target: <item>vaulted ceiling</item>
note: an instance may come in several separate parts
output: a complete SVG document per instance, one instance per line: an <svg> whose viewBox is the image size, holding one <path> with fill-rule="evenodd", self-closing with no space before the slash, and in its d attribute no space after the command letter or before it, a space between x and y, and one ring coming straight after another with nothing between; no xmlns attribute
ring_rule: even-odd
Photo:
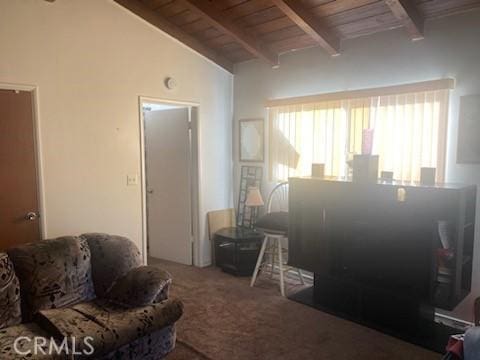
<svg viewBox="0 0 480 360"><path fill-rule="evenodd" d="M114 0L134 13L231 72L234 64L255 58L259 58L273 66L278 66L280 54L287 52L314 46L321 46L329 55L336 56L342 53L341 41L401 27L405 28L406 40L423 40L425 22L434 19L480 8L480 0Z"/></svg>

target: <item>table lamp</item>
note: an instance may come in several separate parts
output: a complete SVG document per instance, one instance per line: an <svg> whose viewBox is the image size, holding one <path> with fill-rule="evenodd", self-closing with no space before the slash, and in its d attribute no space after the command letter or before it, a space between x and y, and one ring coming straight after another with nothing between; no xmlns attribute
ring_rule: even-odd
<svg viewBox="0 0 480 360"><path fill-rule="evenodd" d="M245 205L251 208L250 227L251 228L253 228L255 224L257 216L258 216L258 208L265 205L262 196L258 187L250 187L248 190Z"/></svg>

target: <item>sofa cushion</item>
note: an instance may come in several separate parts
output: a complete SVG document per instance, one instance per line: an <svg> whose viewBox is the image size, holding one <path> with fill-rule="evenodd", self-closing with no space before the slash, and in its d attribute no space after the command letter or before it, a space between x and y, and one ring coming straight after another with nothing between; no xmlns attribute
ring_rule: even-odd
<svg viewBox="0 0 480 360"><path fill-rule="evenodd" d="M30 321L35 313L42 309L59 308L90 300L95 297L91 274L90 251L86 240L76 237L63 237L57 239L40 241L10 249L8 253L13 263L20 282L22 301L22 315L24 321Z"/></svg>
<svg viewBox="0 0 480 360"><path fill-rule="evenodd" d="M132 241L124 237L97 233L82 234L81 237L87 240L90 248L92 259L92 275L97 297L101 298L117 279L127 274L131 269L139 267L142 263L141 255L138 249Z"/></svg>
<svg viewBox="0 0 480 360"><path fill-rule="evenodd" d="M170 300L144 307L126 308L114 304L105 300L97 300L79 304L64 309L41 310L36 319L40 326L58 339L75 337L79 351L89 350L83 347L85 343L82 339L88 336L94 339L88 343L94 347L94 356L103 355L132 342L139 338L149 335L167 326L173 325L181 316L183 311L182 303L177 300Z"/></svg>
<svg viewBox="0 0 480 360"><path fill-rule="evenodd" d="M65 355L60 355L53 351L50 356L47 354L48 350L51 346L51 339L49 333L42 329L41 327L34 323L29 323L13 326L0 330L0 359L11 360L23 360L27 359L36 360L55 360L66 359ZM45 338L45 344L41 346L45 354L35 346L34 339L37 338Z"/></svg>
<svg viewBox="0 0 480 360"><path fill-rule="evenodd" d="M20 288L18 279L14 271L12 263L6 253L0 253L0 329L19 324L21 320Z"/></svg>
<svg viewBox="0 0 480 360"><path fill-rule="evenodd" d="M159 302L168 298L168 294L171 281L171 275L167 272L156 267L150 266L141 266L128 272L126 275L116 280L112 287L105 293L105 298L117 304L129 307L140 306L144 306Z"/></svg>

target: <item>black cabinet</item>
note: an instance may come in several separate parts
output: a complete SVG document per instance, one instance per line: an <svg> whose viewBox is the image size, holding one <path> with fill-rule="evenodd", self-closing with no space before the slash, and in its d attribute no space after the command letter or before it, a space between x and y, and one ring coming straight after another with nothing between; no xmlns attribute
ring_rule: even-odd
<svg viewBox="0 0 480 360"><path fill-rule="evenodd" d="M215 243L215 256L216 266L220 267L224 271L239 276L251 276L254 270L264 235L260 232L248 228L238 227L231 227L222 229L215 233L214 239Z"/></svg>
<svg viewBox="0 0 480 360"><path fill-rule="evenodd" d="M451 310L470 292L471 282L475 218L476 186L450 185L422 186L417 184L396 182L357 183L339 179L291 178L289 190L289 265L310 271L315 274L314 298L319 304L367 321L406 324L410 326L422 317L433 317L433 307Z"/></svg>

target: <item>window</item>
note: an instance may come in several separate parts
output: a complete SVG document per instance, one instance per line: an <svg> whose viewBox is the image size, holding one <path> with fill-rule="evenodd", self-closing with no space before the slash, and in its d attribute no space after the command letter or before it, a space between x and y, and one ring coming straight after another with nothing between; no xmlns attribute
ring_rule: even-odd
<svg viewBox="0 0 480 360"><path fill-rule="evenodd" d="M310 176L312 163L325 163L325 175L338 176L346 176L348 171L347 161L355 154L361 154L362 133L363 129L374 129L373 154L379 154L379 171L393 171L395 179L409 181L419 181L421 167L437 167L437 180L443 181L445 169L445 150L448 101L449 90L434 90L382 96L372 96L353 99L324 101L280 106L270 106L269 111L269 174L272 181L285 180L292 176Z"/></svg>

